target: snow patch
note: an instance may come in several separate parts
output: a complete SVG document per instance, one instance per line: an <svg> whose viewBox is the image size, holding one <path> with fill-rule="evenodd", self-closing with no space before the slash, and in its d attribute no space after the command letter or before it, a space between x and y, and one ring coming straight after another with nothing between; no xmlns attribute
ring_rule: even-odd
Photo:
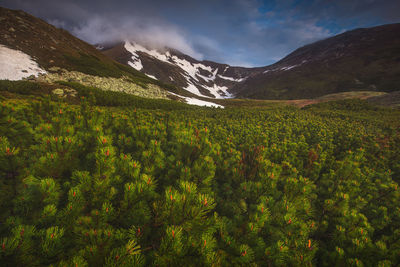
<svg viewBox="0 0 400 267"><path fill-rule="evenodd" d="M125 42L124 48L129 52L133 55L132 56L131 59L134 61L128 61L128 65L129 65L135 69L139 71L143 69L143 65L142 64L139 55L135 53L135 49L129 42Z"/></svg>
<svg viewBox="0 0 400 267"><path fill-rule="evenodd" d="M283 67L279 70L283 70L286 71L292 69L300 65L292 65L294 66L289 66Z"/></svg>
<svg viewBox="0 0 400 267"><path fill-rule="evenodd" d="M210 102L205 101L194 98L186 98L187 103L192 105L205 106L212 107L216 107L225 108L221 105Z"/></svg>
<svg viewBox="0 0 400 267"><path fill-rule="evenodd" d="M218 77L219 77L226 80L237 82L241 82L247 79L247 77L236 79L231 77L223 76L219 74L218 73Z"/></svg>
<svg viewBox="0 0 400 267"><path fill-rule="evenodd" d="M216 69L212 72L211 73L211 77L207 77L200 74L201 73L196 73L197 76L208 82L214 81L216 77L218 70L218 68Z"/></svg>
<svg viewBox="0 0 400 267"><path fill-rule="evenodd" d="M264 71L263 73L266 73L276 71L287 71L299 66L300 66L306 63L307 61L308 60L304 60L299 64L288 66L283 67L279 68L272 69Z"/></svg>
<svg viewBox="0 0 400 267"><path fill-rule="evenodd" d="M135 69L139 71L144 68L143 67L143 66L139 58L138 60L133 62L129 61L128 64L129 65Z"/></svg>
<svg viewBox="0 0 400 267"><path fill-rule="evenodd" d="M224 106L211 102L201 100L194 98L186 97L170 92L168 92L172 95L174 95L184 99L185 100L187 104L201 106L213 107L218 108L224 108Z"/></svg>
<svg viewBox="0 0 400 267"><path fill-rule="evenodd" d="M36 62L28 55L18 50L11 49L0 44L0 80L20 80L24 78L28 77L32 75L37 76L40 74L44 74L47 72L40 68Z"/></svg>
<svg viewBox="0 0 400 267"><path fill-rule="evenodd" d="M215 96L215 98L220 99L229 98L233 98L234 96L227 91L228 89L228 87L224 86L220 86L214 83L213 86L209 86L203 85L202 87L208 90L211 94ZM223 93L220 93L221 92Z"/></svg>
<svg viewBox="0 0 400 267"><path fill-rule="evenodd" d="M167 52L164 54L161 53L154 49L152 50L150 50L143 46L133 42L125 41L125 49L132 54L135 58L139 59L139 57L137 54L137 52L143 52L161 61L166 62L171 64L171 62L169 60L171 56L169 52Z"/></svg>
<svg viewBox="0 0 400 267"><path fill-rule="evenodd" d="M184 89L194 94L198 95L202 95L199 90L192 82L188 81L188 86L183 88Z"/></svg>
<svg viewBox="0 0 400 267"><path fill-rule="evenodd" d="M153 79L158 80L155 76L145 73L145 75Z"/></svg>

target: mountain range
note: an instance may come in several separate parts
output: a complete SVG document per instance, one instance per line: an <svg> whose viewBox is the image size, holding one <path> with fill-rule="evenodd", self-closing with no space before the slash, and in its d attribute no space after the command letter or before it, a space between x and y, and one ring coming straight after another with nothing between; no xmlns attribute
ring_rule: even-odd
<svg viewBox="0 0 400 267"><path fill-rule="evenodd" d="M25 54L33 60L33 65L37 63L37 73L52 73L60 69L79 72L88 75L103 77L123 78L144 88L151 84L166 92L169 98L196 98L213 101L218 99L237 98L268 99L294 99L315 98L330 94L353 91L364 91L391 92L400 90L400 24L392 24L363 29L357 29L301 47L274 64L262 67L248 68L228 65L205 60L199 61L174 49L166 47L156 48L129 39L110 45L94 46L75 37L65 30L57 28L24 12L0 8L0 46L3 50L3 59L6 49L12 49ZM31 72L21 69L27 74Z"/></svg>
<svg viewBox="0 0 400 267"><path fill-rule="evenodd" d="M136 43L127 41L106 49L104 53L118 61L161 81L174 84L195 94L218 98L228 98L232 97L262 99L288 99L311 98L319 97L324 95L349 91L379 91L388 92L400 90L400 24L392 24L372 28L352 30L327 39L316 42L298 49L273 65L254 68L235 67L209 61L198 61L175 50L166 48L162 50L150 49Z"/></svg>

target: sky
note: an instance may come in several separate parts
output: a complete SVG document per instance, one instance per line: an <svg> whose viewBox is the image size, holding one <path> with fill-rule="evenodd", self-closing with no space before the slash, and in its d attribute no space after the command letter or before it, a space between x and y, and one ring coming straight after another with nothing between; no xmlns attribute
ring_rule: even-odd
<svg viewBox="0 0 400 267"><path fill-rule="evenodd" d="M199 60L210 60L231 65L248 67L265 66L274 63L301 46L353 29L363 27L370 27L383 24L400 22L400 0L273 0L269 1L253 0L98 0L0 0L0 6L15 9L20 9L39 17L58 27L66 29L76 36L92 44L130 40L135 40L153 47L172 47Z"/></svg>

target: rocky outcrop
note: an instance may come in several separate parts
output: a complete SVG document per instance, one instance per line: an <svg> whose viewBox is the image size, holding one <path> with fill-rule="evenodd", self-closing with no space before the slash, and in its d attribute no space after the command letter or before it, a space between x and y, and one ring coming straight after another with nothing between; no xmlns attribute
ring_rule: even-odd
<svg viewBox="0 0 400 267"><path fill-rule="evenodd" d="M156 85L152 84L146 84L146 88L138 85L129 81L126 77L121 78L99 77L86 74L75 71L68 71L63 69L55 68L51 68L51 72L45 75L40 75L37 79L38 81L50 83L54 83L57 81L78 82L79 83L88 86L96 87L103 90L109 91L113 91L122 92L142 97L152 98L167 99L168 92L160 87ZM56 92L61 95L61 92Z"/></svg>

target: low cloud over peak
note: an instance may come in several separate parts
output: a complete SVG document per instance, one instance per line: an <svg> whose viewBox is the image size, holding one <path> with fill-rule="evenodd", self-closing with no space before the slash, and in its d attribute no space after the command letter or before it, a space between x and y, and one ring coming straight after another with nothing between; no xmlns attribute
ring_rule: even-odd
<svg viewBox="0 0 400 267"><path fill-rule="evenodd" d="M151 48L161 49L165 47L171 47L196 58L202 59L203 55L195 50L192 45L185 36L185 33L177 27L164 21L148 21L134 17L121 17L112 19L99 16L93 16L83 23L72 28L71 30L73 34L92 44L98 44L114 42L127 40L137 42L145 45Z"/></svg>

